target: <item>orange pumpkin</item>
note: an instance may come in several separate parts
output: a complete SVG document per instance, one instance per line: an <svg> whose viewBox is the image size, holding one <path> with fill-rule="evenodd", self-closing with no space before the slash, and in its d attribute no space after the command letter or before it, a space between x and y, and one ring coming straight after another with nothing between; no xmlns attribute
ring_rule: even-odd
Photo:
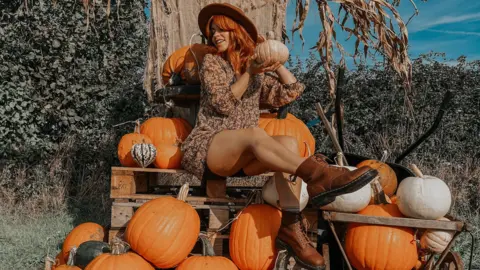
<svg viewBox="0 0 480 270"><path fill-rule="evenodd" d="M200 230L200 219L198 214L191 205L185 203L188 193L188 184L184 184L181 189L177 198L169 197L163 197L152 200L142 205L134 214L127 226L125 234L125 238L133 250L158 268L171 268L177 265L186 258L193 248L197 240Z"/></svg>
<svg viewBox="0 0 480 270"><path fill-rule="evenodd" d="M231 228L229 245L230 255L234 263L241 269L254 269L259 270L272 269L274 265L277 252L275 246L275 242L281 223L281 214L280 210L265 204L253 204L243 209L239 216L233 223Z"/></svg>
<svg viewBox="0 0 480 270"><path fill-rule="evenodd" d="M68 260L66 264L63 264L55 267L52 269L61 270L80 270L82 269L74 265L74 259L76 251L76 248L72 248L69 253Z"/></svg>
<svg viewBox="0 0 480 270"><path fill-rule="evenodd" d="M154 166L161 169L177 169L181 168L181 163L183 156L183 154L179 146L175 145L165 144L160 144L156 146L157 154L154 162Z"/></svg>
<svg viewBox="0 0 480 270"><path fill-rule="evenodd" d="M65 239L63 244L62 251L63 260L67 262L70 251L73 247L77 247L84 242L91 240L103 241L105 234L104 229L101 225L94 223L90 222L86 222L81 224L76 227L69 233Z"/></svg>
<svg viewBox="0 0 480 270"><path fill-rule="evenodd" d="M86 266L85 270L128 270L132 269L139 270L155 270L152 266L139 255L132 252L127 252L124 244L120 242L114 242L112 245L112 249L111 253L105 253L98 256Z"/></svg>
<svg viewBox="0 0 480 270"><path fill-rule="evenodd" d="M368 166L378 171L379 181L386 195L390 196L394 195L398 184L396 175L393 169L385 163L377 160L365 160L361 162L355 167L359 168L364 166Z"/></svg>
<svg viewBox="0 0 480 270"><path fill-rule="evenodd" d="M173 145L179 142L183 142L191 132L192 128L188 122L182 118L173 118L153 117L145 121L141 126L140 132L150 138L152 142L155 146L162 144L169 144Z"/></svg>
<svg viewBox="0 0 480 270"><path fill-rule="evenodd" d="M176 269L179 270L194 270L198 269L207 270L236 270L238 269L234 263L230 260L224 257L220 256L215 256L213 249L209 240L205 235L200 235L200 239L202 242L203 247L202 254L204 256L194 256L190 257L182 262Z"/></svg>
<svg viewBox="0 0 480 270"><path fill-rule="evenodd" d="M208 45L202 44L192 44L180 48L175 51L168 57L163 66L162 75L162 80L165 85L168 85L171 77L175 74L179 76L182 81L185 81L189 84L200 84L199 75L198 76L199 66L203 61L204 55L211 53L215 53L217 50L213 47Z"/></svg>
<svg viewBox="0 0 480 270"><path fill-rule="evenodd" d="M162 78L163 84L167 85L168 84L170 79L174 74L181 75L183 67L184 67L185 55L187 52L190 46L187 45L178 49L175 51L168 57L163 66L162 73ZM182 79L184 79L183 76Z"/></svg>
<svg viewBox="0 0 480 270"><path fill-rule="evenodd" d="M345 238L345 250L349 260L353 267L359 270L365 269L372 270L387 270L391 269L408 270L414 268L418 260L417 248L414 236L414 232L412 228L373 225L350 223ZM362 215L384 217L404 217L399 210L397 205L393 204L381 204L379 205L370 205L363 209L358 214ZM379 203L379 197L377 192L376 203ZM378 185L377 191L382 188ZM383 192L380 193L385 196ZM381 202L386 203L386 201Z"/></svg>
<svg viewBox="0 0 480 270"><path fill-rule="evenodd" d="M269 136L278 136L283 135L290 136L296 138L298 144L299 152L302 157L309 157L309 151L312 155L315 151L315 139L306 125L300 120L293 115L289 113L286 109L282 109L277 113L273 114L269 113L261 113L259 121L259 127L265 130Z"/></svg>
<svg viewBox="0 0 480 270"><path fill-rule="evenodd" d="M140 167L134 160L131 154L131 150L133 145L143 143L152 143L149 137L143 134L140 134L140 125L138 121L137 121L134 132L126 134L120 139L118 146L118 152L117 152L120 163L124 166L129 167Z"/></svg>
<svg viewBox="0 0 480 270"><path fill-rule="evenodd" d="M183 71L183 76L188 84L200 84L199 71L201 65L206 54L212 54L218 51L214 47L202 44L192 44L185 54L184 66Z"/></svg>

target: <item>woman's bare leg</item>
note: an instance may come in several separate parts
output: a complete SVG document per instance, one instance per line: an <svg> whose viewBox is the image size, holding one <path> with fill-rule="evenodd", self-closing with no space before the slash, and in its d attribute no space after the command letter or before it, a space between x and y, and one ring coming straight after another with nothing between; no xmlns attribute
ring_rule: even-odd
<svg viewBox="0 0 480 270"><path fill-rule="evenodd" d="M246 166L254 160L256 160L272 171L277 171L291 174L295 174L296 170L305 159L287 148L278 141L269 136L262 128L250 128L239 130L226 130L219 133L213 138L207 154L207 165L212 172L221 176L230 176Z"/></svg>
<svg viewBox="0 0 480 270"><path fill-rule="evenodd" d="M257 159L255 158L252 160L246 165L243 168L244 173L249 176L258 175L266 172L270 169ZM294 137L288 136L272 136L272 138L281 144L286 148L297 155L300 156L299 152L298 151L298 145L297 141Z"/></svg>

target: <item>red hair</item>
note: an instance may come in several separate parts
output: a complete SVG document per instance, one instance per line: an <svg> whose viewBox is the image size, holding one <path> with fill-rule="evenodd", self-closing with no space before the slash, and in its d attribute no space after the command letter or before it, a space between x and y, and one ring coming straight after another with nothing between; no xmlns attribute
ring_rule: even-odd
<svg viewBox="0 0 480 270"><path fill-rule="evenodd" d="M209 44L213 46L212 35L210 28L212 23L215 23L218 27L224 31L229 31L230 37L230 41L229 46L225 52L223 53L222 57L230 62L235 72L243 74L246 70L246 65L250 57L254 54L255 44L250 36L242 26L230 18L226 16L222 15L213 15L207 24L206 34L207 34Z"/></svg>

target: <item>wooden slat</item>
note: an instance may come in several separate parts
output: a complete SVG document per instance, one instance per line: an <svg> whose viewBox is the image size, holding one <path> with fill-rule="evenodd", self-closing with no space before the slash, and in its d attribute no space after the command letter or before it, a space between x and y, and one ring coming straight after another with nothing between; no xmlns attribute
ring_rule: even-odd
<svg viewBox="0 0 480 270"><path fill-rule="evenodd" d="M112 240L117 236L121 239L123 239L123 236L126 228L125 227L123 228L111 228L109 231L109 236L108 240L110 244L112 244Z"/></svg>
<svg viewBox="0 0 480 270"><path fill-rule="evenodd" d="M216 203L246 203L246 199L230 198L210 198L206 197L188 196L186 200L188 202L193 202ZM137 199L146 200L150 200L163 197L175 197L177 196L170 195L148 194L134 194L130 195L111 195L111 198L118 199L126 199L139 200Z"/></svg>
<svg viewBox="0 0 480 270"><path fill-rule="evenodd" d="M115 198L117 196L135 194L134 173L133 171L128 171L124 170L126 171L112 171L111 180L111 190L110 192L111 198Z"/></svg>
<svg viewBox="0 0 480 270"><path fill-rule="evenodd" d="M185 170L181 169L166 169L150 168L130 167L117 167L113 166L115 167L111 167L112 173L115 171L127 171L144 172L161 173L165 173L178 174L183 173L187 174L190 173ZM273 176L274 173L270 172L258 175L259 176Z"/></svg>
<svg viewBox="0 0 480 270"><path fill-rule="evenodd" d="M208 179L210 180L206 180L206 193L207 197L212 198L225 198L227 185L226 184L226 179Z"/></svg>
<svg viewBox="0 0 480 270"><path fill-rule="evenodd" d="M245 206L240 205L238 206L216 205L212 205L194 204L189 204L195 209L213 209L228 210L233 209L237 210L239 209L243 209ZM135 207L137 208L143 205L146 202L114 202L113 201L112 206L129 207Z"/></svg>
<svg viewBox="0 0 480 270"><path fill-rule="evenodd" d="M395 226L402 227L420 228L429 229L447 230L456 231L461 231L465 223L458 221L449 221L427 220L407 218L385 217L368 216L356 214L333 212L329 212L325 211L323 214L325 220L335 221L340 222L347 222L368 224L377 225Z"/></svg>
<svg viewBox="0 0 480 270"><path fill-rule="evenodd" d="M124 204L129 204L127 203L113 203L112 207L111 218L111 227L125 227L129 221L132 217L134 212L132 206L121 205Z"/></svg>

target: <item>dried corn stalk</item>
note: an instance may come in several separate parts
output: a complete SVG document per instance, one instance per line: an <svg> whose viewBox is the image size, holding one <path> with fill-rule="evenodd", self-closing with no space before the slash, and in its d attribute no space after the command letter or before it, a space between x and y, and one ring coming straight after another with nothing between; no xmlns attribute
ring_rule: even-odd
<svg viewBox="0 0 480 270"><path fill-rule="evenodd" d="M401 0L316 0L319 14L324 31L320 31L317 43L315 47L319 53L328 77L330 96L334 98L335 80L334 73L331 66L334 62L333 55L333 51L336 46L342 57L341 62L344 61L345 52L343 48L336 38L335 25L337 25L344 31L349 33L349 38L353 36L356 38L354 55L352 56L354 60L361 55L358 48L361 48L365 57L369 54L370 48L381 53L388 61L390 65L397 73L403 81L406 89L410 89L411 77L411 62L408 56L408 33L406 25L396 9ZM298 31L303 42L302 30L304 22L307 16L309 4L309 0L296 0L296 16L292 33ZM334 15L330 7L329 2L334 2L339 4L339 8L337 16ZM398 27L398 35L389 13L393 15L393 19ZM414 0L410 0L415 9L415 14L411 17L419 13L413 1ZM346 26L346 22L351 22L354 26L351 28ZM298 27L296 25L297 17L299 21Z"/></svg>

